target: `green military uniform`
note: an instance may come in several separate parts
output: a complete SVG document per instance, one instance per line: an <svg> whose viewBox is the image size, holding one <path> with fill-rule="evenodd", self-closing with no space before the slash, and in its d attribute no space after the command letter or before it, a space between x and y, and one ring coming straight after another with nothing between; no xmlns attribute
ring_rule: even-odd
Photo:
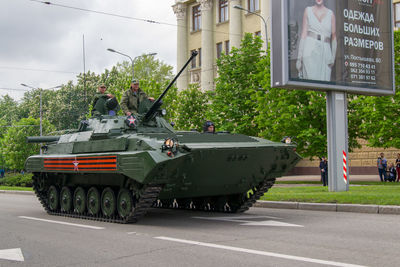
<svg viewBox="0 0 400 267"><path fill-rule="evenodd" d="M106 106L106 102L108 98L107 93L101 94L103 93L96 93L93 102L92 107L92 116L95 115L106 115L108 112L108 110Z"/></svg>
<svg viewBox="0 0 400 267"><path fill-rule="evenodd" d="M133 114L138 114L139 107L139 103L147 99L148 99L148 97L145 92L144 92L139 88L137 92L133 92L133 91L130 87L122 96L121 103L120 105L124 113L130 112Z"/></svg>
<svg viewBox="0 0 400 267"><path fill-rule="evenodd" d="M115 99L114 106L110 107L109 98L110 100L112 99L108 97L108 93L106 91L104 94L100 93L96 93L93 102L92 107L92 116L101 115L111 115L109 111L114 111L115 115L120 109L118 102Z"/></svg>

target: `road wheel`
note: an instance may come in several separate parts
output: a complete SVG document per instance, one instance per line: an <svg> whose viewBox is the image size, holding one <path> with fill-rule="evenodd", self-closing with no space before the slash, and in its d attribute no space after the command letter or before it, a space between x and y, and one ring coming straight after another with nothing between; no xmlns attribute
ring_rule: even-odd
<svg viewBox="0 0 400 267"><path fill-rule="evenodd" d="M92 187L88 190L87 197L87 207L89 214L93 215L97 215L99 213L100 209L100 194L96 187Z"/></svg>
<svg viewBox="0 0 400 267"><path fill-rule="evenodd" d="M118 194L117 203L117 208L119 216L123 218L127 217L132 212L133 206L133 201L132 194L129 190L125 189L120 189Z"/></svg>
<svg viewBox="0 0 400 267"><path fill-rule="evenodd" d="M83 214L85 212L86 208L86 197L85 190L81 187L79 187L75 189L73 202L74 206L74 211L79 214Z"/></svg>
<svg viewBox="0 0 400 267"><path fill-rule="evenodd" d="M228 198L224 196L220 196L222 197L218 197L216 201L216 210L220 212L229 212L231 211L230 207L228 203Z"/></svg>
<svg viewBox="0 0 400 267"><path fill-rule="evenodd" d="M116 207L116 201L114 191L109 187L108 187L104 189L101 196L101 208L102 212L105 217L110 217L114 215Z"/></svg>
<svg viewBox="0 0 400 267"><path fill-rule="evenodd" d="M70 212L72 209L72 194L70 189L66 186L65 186L61 189L60 196L60 201L61 211L66 212Z"/></svg>
<svg viewBox="0 0 400 267"><path fill-rule="evenodd" d="M48 201L49 205L48 205L50 210L53 211L57 210L59 205L59 193L57 189L54 185L51 185L48 191Z"/></svg>

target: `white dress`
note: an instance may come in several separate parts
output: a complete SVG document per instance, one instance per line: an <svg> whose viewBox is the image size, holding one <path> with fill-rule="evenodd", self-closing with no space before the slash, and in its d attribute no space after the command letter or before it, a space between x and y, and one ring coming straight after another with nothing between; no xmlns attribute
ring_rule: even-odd
<svg viewBox="0 0 400 267"><path fill-rule="evenodd" d="M326 81L331 81L331 68L328 64L333 64L334 60L332 57L331 44L332 27L331 24L333 12L328 9L328 11L324 18L320 22L313 12L311 7L307 7L308 27L308 32L312 33L307 35L305 41L302 62L303 60L302 75L303 79Z"/></svg>

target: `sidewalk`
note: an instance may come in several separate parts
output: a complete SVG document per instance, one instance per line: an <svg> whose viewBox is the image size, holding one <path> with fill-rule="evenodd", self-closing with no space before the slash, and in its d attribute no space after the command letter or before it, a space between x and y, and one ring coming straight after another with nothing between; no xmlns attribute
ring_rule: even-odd
<svg viewBox="0 0 400 267"><path fill-rule="evenodd" d="M301 176L285 176L278 178L277 177L277 181L320 181L321 177L318 175L310 175L306 176L305 175ZM350 175L348 179L349 179L350 183L353 181L376 181L376 182L380 181L379 178L378 174L374 175Z"/></svg>
<svg viewBox="0 0 400 267"><path fill-rule="evenodd" d="M254 205L254 207L264 208L287 209L309 210L320 211L346 212L366 213L381 214L385 214L400 215L400 206L378 205L372 205L350 204L322 203L295 202L277 201L266 201L258 200Z"/></svg>
<svg viewBox="0 0 400 267"><path fill-rule="evenodd" d="M264 201L258 200L254 205L254 207L268 208L287 209L312 210L319 211L349 212L365 213L386 214L395 214L400 215L400 206L371 205L349 204L321 203L290 202L282 201ZM284 176L276 179L279 181L315 181L319 182L321 178L319 175L311 175L307 176ZM351 175L349 178L350 183L353 181L374 181L379 182L379 175ZM288 185L278 184L273 185L278 187L295 186L307 186L303 184L290 184ZM315 186L314 184L310 184L310 186Z"/></svg>

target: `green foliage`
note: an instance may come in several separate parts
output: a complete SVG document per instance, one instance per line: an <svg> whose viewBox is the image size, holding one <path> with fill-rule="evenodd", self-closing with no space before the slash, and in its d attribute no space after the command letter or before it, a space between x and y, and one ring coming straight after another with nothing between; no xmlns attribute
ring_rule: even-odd
<svg viewBox="0 0 400 267"><path fill-rule="evenodd" d="M27 187L31 187L32 185L32 174L28 173L26 174L18 174L12 175L14 174L8 175L7 174L4 178L0 178L0 186L9 186L16 187L14 186Z"/></svg>
<svg viewBox="0 0 400 267"><path fill-rule="evenodd" d="M40 148L40 144L28 144L25 139L29 136L40 136L40 120L29 117L30 118L24 118L17 122L13 126L15 127L10 127L4 136L1 140L1 152L2 158L6 167L10 169L17 170L23 170L25 161L30 155L38 154ZM43 126L43 135L44 135L55 130L54 126L50 124L47 120L43 120L42 124Z"/></svg>
<svg viewBox="0 0 400 267"><path fill-rule="evenodd" d="M12 122L18 120L18 116L17 112L18 104L14 99L7 95L5 95L0 97L0 121L4 121L6 123L3 125L11 125Z"/></svg>
<svg viewBox="0 0 400 267"><path fill-rule="evenodd" d="M360 96L354 97L352 104L357 107L354 116L358 117L359 129L358 136L367 140L371 146L378 147L391 147L400 148L400 85L400 31L394 33L395 68L396 95L392 96Z"/></svg>
<svg viewBox="0 0 400 267"><path fill-rule="evenodd" d="M59 90L55 92L51 92L52 96L47 100L45 105L43 105L44 109L44 113L43 117L51 122L58 130L65 129L76 129L80 120L84 119L85 115L88 111L87 99L94 93L93 90L84 92L83 88L79 83L76 87L70 82Z"/></svg>
<svg viewBox="0 0 400 267"><path fill-rule="evenodd" d="M142 90L146 92L146 93L149 97L153 97L156 99L161 95L168 85L170 81L165 81L161 82L151 79L153 80L145 80L141 81L140 86ZM162 100L163 103L162 108L167 110L167 114L165 118L168 120L173 118L174 110L173 104L177 97L177 90L176 86L172 86L169 90L167 94Z"/></svg>
<svg viewBox="0 0 400 267"><path fill-rule="evenodd" d="M326 155L326 144L327 140L326 121L326 102L325 93L312 91L305 91L270 88L265 95L258 96L258 107L261 113L257 118L260 128L260 136L275 141L279 141L285 136L291 136L298 145L297 150L303 157L309 157ZM264 86L268 87L270 83L269 79L264 79Z"/></svg>
<svg viewBox="0 0 400 267"><path fill-rule="evenodd" d="M186 90L180 91L177 96L172 106L173 112L173 121L175 124L175 128L181 130L190 130L195 129L202 132L202 125L206 119L206 113L208 108L208 104L209 98L208 94L201 91L197 85L192 85Z"/></svg>
<svg viewBox="0 0 400 267"><path fill-rule="evenodd" d="M262 42L259 37L253 38L251 34L246 34L242 42L241 49L233 48L229 55L224 55L217 61L218 71L218 77L216 80L216 88L211 98L212 104L210 107L209 117L214 121L218 130L223 130L255 136L258 134L256 116L260 114L255 101L257 93L261 86L257 75L261 70L258 62L266 56L261 53Z"/></svg>

